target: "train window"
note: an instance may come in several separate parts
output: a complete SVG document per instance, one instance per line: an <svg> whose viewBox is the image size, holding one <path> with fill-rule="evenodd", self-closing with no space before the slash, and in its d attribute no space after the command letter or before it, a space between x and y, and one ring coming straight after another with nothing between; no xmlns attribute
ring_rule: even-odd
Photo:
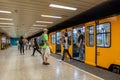
<svg viewBox="0 0 120 80"><path fill-rule="evenodd" d="M87 27L86 32L86 36L87 42L86 40L87 46L94 46L94 27L93 26L89 26L90 27Z"/></svg>
<svg viewBox="0 0 120 80"><path fill-rule="evenodd" d="M72 31L68 31L67 33L68 33L69 45L71 45L71 39Z"/></svg>
<svg viewBox="0 0 120 80"><path fill-rule="evenodd" d="M52 34L52 44L55 44L56 43L55 39L56 41L56 37L55 34Z"/></svg>
<svg viewBox="0 0 120 80"><path fill-rule="evenodd" d="M60 44L61 32L57 32L57 37L56 35L57 39L57 44Z"/></svg>
<svg viewBox="0 0 120 80"><path fill-rule="evenodd" d="M110 32L110 23L105 23L97 25L97 46L100 47L110 47L110 37L111 39Z"/></svg>

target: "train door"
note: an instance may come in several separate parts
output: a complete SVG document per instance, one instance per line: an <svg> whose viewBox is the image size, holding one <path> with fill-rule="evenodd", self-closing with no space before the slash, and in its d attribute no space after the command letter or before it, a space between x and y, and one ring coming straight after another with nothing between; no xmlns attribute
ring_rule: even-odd
<svg viewBox="0 0 120 80"><path fill-rule="evenodd" d="M85 31L85 27L83 26L79 28L74 28L73 31L73 44L72 42L73 46L72 44L73 48L72 51L73 49L73 58L79 60L84 61L85 49L85 44L84 46L85 40L85 35L84 37ZM77 31L79 30L81 30L81 34L83 35L83 43L82 41L83 45L81 48L82 48L80 53L80 50L77 46L79 34L78 36Z"/></svg>
<svg viewBox="0 0 120 80"><path fill-rule="evenodd" d="M61 50L60 40L61 36L61 32L56 32L56 54L60 54Z"/></svg>
<svg viewBox="0 0 120 80"><path fill-rule="evenodd" d="M115 47L113 50L111 46L111 23L113 27L114 25L114 28L112 30L113 32L118 33L116 32L117 30L116 26L117 28L117 26L115 22L116 22L116 18L114 17L112 18L107 18L99 21L99 25L98 23L96 27L96 33L97 31L96 35L97 43L96 42L97 46L97 66L104 67L105 68L109 68L111 62L112 64L115 56L116 56L114 52L112 51L116 49ZM120 43L116 43L120 41L119 40L115 38L118 37L116 35L120 36L118 35L120 34L112 34L113 35L115 36L112 36L112 38L115 40L112 42L116 42L115 46L116 45Z"/></svg>
<svg viewBox="0 0 120 80"><path fill-rule="evenodd" d="M70 42L69 43L69 52L72 57L73 52L72 48L73 50L72 46L73 48L72 43L72 28L67 28L68 37Z"/></svg>
<svg viewBox="0 0 120 80"><path fill-rule="evenodd" d="M56 33L54 31L51 35L51 36L52 41L51 39L52 43L51 41L52 51L54 53L56 53Z"/></svg>
<svg viewBox="0 0 120 80"><path fill-rule="evenodd" d="M86 23L85 26L85 63L95 66L96 66L96 41L95 32L96 34L95 29L95 22L88 22L90 23Z"/></svg>

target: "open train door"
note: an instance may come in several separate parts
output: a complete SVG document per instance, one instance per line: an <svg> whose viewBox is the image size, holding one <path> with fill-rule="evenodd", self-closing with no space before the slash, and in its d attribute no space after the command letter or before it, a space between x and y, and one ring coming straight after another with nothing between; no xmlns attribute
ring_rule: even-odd
<svg viewBox="0 0 120 80"><path fill-rule="evenodd" d="M61 52L61 46L60 41L61 37L61 33L62 32L58 31L56 33L56 54L60 54Z"/></svg>
<svg viewBox="0 0 120 80"><path fill-rule="evenodd" d="M95 26L96 26L94 21L92 22L86 23L85 26L85 63L95 66L96 66L96 38L95 33L96 35L95 28L96 30Z"/></svg>
<svg viewBox="0 0 120 80"><path fill-rule="evenodd" d="M52 32L51 34L50 32L50 38L51 41L50 44L51 42L50 46L52 47L51 51L52 49L52 53L56 53L56 32Z"/></svg>
<svg viewBox="0 0 120 80"><path fill-rule="evenodd" d="M73 50L72 46L73 48L72 43L72 26L71 28L67 28L68 37L70 41L69 48L69 52L71 56L73 55L73 51L72 48Z"/></svg>

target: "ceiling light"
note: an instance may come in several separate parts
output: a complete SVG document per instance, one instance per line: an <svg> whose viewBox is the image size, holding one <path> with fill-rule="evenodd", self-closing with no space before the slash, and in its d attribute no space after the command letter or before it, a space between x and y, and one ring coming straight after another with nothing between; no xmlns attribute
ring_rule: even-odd
<svg viewBox="0 0 120 80"><path fill-rule="evenodd" d="M0 26L0 28L10 28L14 26L12 26Z"/></svg>
<svg viewBox="0 0 120 80"><path fill-rule="evenodd" d="M77 10L77 8L65 6L54 4L50 4L49 7L59 8L64 9L73 10Z"/></svg>
<svg viewBox="0 0 120 80"><path fill-rule="evenodd" d="M37 28L32 27L29 29L42 29L44 28L39 28L35 27Z"/></svg>
<svg viewBox="0 0 120 80"><path fill-rule="evenodd" d="M40 15L43 17L55 18L63 18L59 16L55 16L47 15Z"/></svg>
<svg viewBox="0 0 120 80"><path fill-rule="evenodd" d="M0 13L13 13L10 11L6 11L0 10Z"/></svg>
<svg viewBox="0 0 120 80"><path fill-rule="evenodd" d="M54 22L42 21L35 21L38 23L48 23L52 24Z"/></svg>
<svg viewBox="0 0 120 80"><path fill-rule="evenodd" d="M14 20L12 19L4 18L0 18L0 20Z"/></svg>
<svg viewBox="0 0 120 80"><path fill-rule="evenodd" d="M39 26L46 27L48 25L32 25L35 26Z"/></svg>
<svg viewBox="0 0 120 80"><path fill-rule="evenodd" d="M1 24L11 25L15 25L12 23L0 23Z"/></svg>

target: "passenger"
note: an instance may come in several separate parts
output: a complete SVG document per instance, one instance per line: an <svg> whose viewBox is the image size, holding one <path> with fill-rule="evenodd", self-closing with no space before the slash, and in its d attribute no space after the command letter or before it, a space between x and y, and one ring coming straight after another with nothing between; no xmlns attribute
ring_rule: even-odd
<svg viewBox="0 0 120 80"><path fill-rule="evenodd" d="M81 30L78 30L77 33L79 37L78 38L77 44L79 55L79 57L82 61L84 57L83 48L83 35L81 34Z"/></svg>
<svg viewBox="0 0 120 80"><path fill-rule="evenodd" d="M32 55L33 57L36 50L41 54L42 54L40 50L39 51L39 46L35 37L34 40L33 53Z"/></svg>
<svg viewBox="0 0 120 80"><path fill-rule="evenodd" d="M43 65L48 65L51 64L47 62L49 61L47 61L48 59L48 55L49 55L48 51L47 51L49 47L48 46L48 36L47 32L48 34L48 29L44 29L43 31L45 32L42 34L42 36L44 44L42 46L42 55Z"/></svg>
<svg viewBox="0 0 120 80"><path fill-rule="evenodd" d="M65 33L64 38L64 44L63 42L64 49L62 59L63 61L66 53L67 53L71 60L72 58L70 54L68 49L69 49L68 39L68 35L69 34Z"/></svg>
<svg viewBox="0 0 120 80"><path fill-rule="evenodd" d="M20 54L22 55L23 54L24 56L24 40L22 36L21 36L19 40L20 50Z"/></svg>
<svg viewBox="0 0 120 80"><path fill-rule="evenodd" d="M26 39L24 39L26 51L28 48L28 40Z"/></svg>
<svg viewBox="0 0 120 80"><path fill-rule="evenodd" d="M20 45L18 40L16 43L17 43L18 51L20 49Z"/></svg>
<svg viewBox="0 0 120 80"><path fill-rule="evenodd" d="M30 51L31 45L31 41L28 42L29 49Z"/></svg>

